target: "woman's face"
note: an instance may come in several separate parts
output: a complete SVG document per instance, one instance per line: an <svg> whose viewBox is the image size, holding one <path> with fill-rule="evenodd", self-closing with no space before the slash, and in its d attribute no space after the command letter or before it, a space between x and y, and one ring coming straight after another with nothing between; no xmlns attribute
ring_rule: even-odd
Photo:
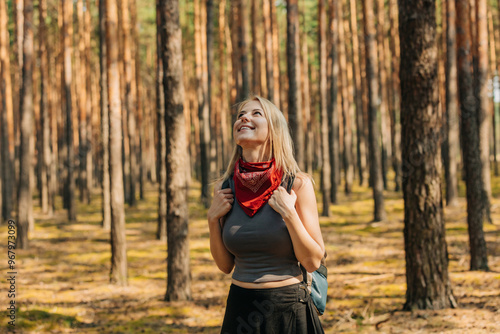
<svg viewBox="0 0 500 334"><path fill-rule="evenodd" d="M233 127L233 135L236 144L241 146L243 149L247 148L260 146L265 144L268 138L269 129L268 128L268 123L264 115L264 112L261 103L257 100L253 100L244 105L244 106L237 116L237 119Z"/></svg>

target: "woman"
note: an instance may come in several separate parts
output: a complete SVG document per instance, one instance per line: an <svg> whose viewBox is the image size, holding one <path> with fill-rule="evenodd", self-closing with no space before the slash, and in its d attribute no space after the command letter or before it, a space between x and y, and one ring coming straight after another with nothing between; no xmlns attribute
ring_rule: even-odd
<svg viewBox="0 0 500 334"><path fill-rule="evenodd" d="M286 120L280 110L268 100L258 96L253 96L239 104L233 130L235 148L226 172L215 186L212 204L207 214L209 224L211 253L219 269L228 275L234 269L221 333L324 333L303 282L302 275L298 262L309 272L315 271L320 265L325 249L320 229L315 195L311 178L301 171L293 157L293 145ZM285 187L294 180L292 189L289 194Z"/></svg>

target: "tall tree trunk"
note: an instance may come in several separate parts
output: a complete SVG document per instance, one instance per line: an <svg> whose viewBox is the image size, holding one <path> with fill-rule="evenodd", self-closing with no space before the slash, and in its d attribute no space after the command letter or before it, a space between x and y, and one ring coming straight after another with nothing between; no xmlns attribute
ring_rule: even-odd
<svg viewBox="0 0 500 334"><path fill-rule="evenodd" d="M329 177L330 199L333 204L337 204L338 200L337 196L338 184L340 169L340 155L339 132L339 108L337 107L338 85L339 66L338 59L338 51L339 40L338 29L339 13L336 5L336 1L330 1L329 35L330 39L329 43L330 49L329 51L330 65L327 71L329 76L328 80L330 83L327 109L328 129L328 135L329 161L330 167Z"/></svg>
<svg viewBox="0 0 500 334"><path fill-rule="evenodd" d="M329 128L328 115L327 92L327 46L326 33L327 25L326 4L326 0L319 0L318 13L319 22L318 27L318 42L320 66L320 78L319 82L320 102L321 144L322 167L321 170L321 189L323 200L322 216L328 217L331 215L329 205L330 207L331 183L330 177L331 169L330 171L329 142Z"/></svg>
<svg viewBox="0 0 500 334"><path fill-rule="evenodd" d="M108 104L110 131L109 145L110 153L110 178L111 200L111 260L110 283L117 284L123 286L127 286L127 263L126 244L123 177L122 156L122 109L120 95L120 87L118 49L118 22L117 5L116 0L106 0L106 43L107 65L108 93L109 105Z"/></svg>
<svg viewBox="0 0 500 334"><path fill-rule="evenodd" d="M440 152L441 138L440 132L442 120L438 107L439 91L435 89L438 79L438 68L436 34L436 17L434 1L420 0L403 1L399 0L399 9L401 52L401 73L403 153L403 161L408 162L405 176L403 180L403 188L405 207L405 224L404 231L407 286L405 310L420 309L439 309L457 306L453 296L448 271L448 254L445 236L445 224L442 207L441 182L441 156Z"/></svg>
<svg viewBox="0 0 500 334"><path fill-rule="evenodd" d="M267 98L274 103L276 103L275 95L274 74L274 66L273 47L271 13L272 0L263 0L264 33L266 66L266 75L267 93Z"/></svg>
<svg viewBox="0 0 500 334"><path fill-rule="evenodd" d="M188 184L186 176L187 146L185 135L185 126L183 105L184 95L182 57L182 39L179 21L179 9L177 0L161 0L162 25L161 30L163 69L164 69L163 82L165 101L165 118L167 138L167 154L166 161L168 175L167 188L168 246L168 279L165 299L170 301L177 300L191 300L191 287L189 258L188 229L188 217L187 198Z"/></svg>
<svg viewBox="0 0 500 334"><path fill-rule="evenodd" d="M345 37L345 23L342 15L338 20L339 60L339 74L341 82L341 90L340 94L342 98L341 106L342 104L343 138L344 149L343 156L343 163L345 175L345 194L350 196L352 187L354 172L352 157L352 126L351 121L352 107L352 103L351 99L353 94L350 88L347 60ZM337 1L337 13L344 13L342 0Z"/></svg>
<svg viewBox="0 0 500 334"><path fill-rule="evenodd" d="M63 2L63 49L64 55L63 74L64 82L66 122L66 147L67 151L66 156L66 166L67 172L65 186L65 198L67 202L68 215L68 219L73 222L76 221L75 192L74 167L75 156L74 151L72 103L72 93L71 89L72 85L72 63L71 59L72 51L71 40L73 36L73 29L72 25L73 21L73 3L69 0Z"/></svg>
<svg viewBox="0 0 500 334"><path fill-rule="evenodd" d="M398 19L398 7L397 0L389 0L390 26L390 34L391 63L392 73L391 71L392 97L391 95L392 103L391 118L393 122L391 129L391 139L393 168L395 172L395 191L401 191L402 172L401 141L400 103L401 104L400 80L399 73L400 47Z"/></svg>
<svg viewBox="0 0 500 334"><path fill-rule="evenodd" d="M252 32L251 30L252 40L251 46L252 52L252 87L251 91L255 94L262 95L261 88L261 75L260 71L261 55L261 42L259 39L259 31L260 23L257 17L259 8L259 0L251 0L251 20Z"/></svg>
<svg viewBox="0 0 500 334"><path fill-rule="evenodd" d="M106 2L101 0L99 3L99 44L100 52L99 56L100 68L100 97L101 119L102 143L102 171L103 175L102 184L102 211L103 217L102 226L105 230L109 230L111 227L111 206L110 179L109 168L110 170L109 160L110 156L109 147L109 122L108 99L108 93L107 89L108 85L107 74L107 48L105 37L106 39Z"/></svg>
<svg viewBox="0 0 500 334"><path fill-rule="evenodd" d="M358 172L360 185L365 185L367 167L366 154L366 138L363 131L364 127L363 112L362 92L360 66L359 43L358 30L358 14L356 0L349 0L350 10L350 25L352 36L353 62L352 67L354 82L354 93L355 101L356 123L357 147Z"/></svg>
<svg viewBox="0 0 500 334"><path fill-rule="evenodd" d="M226 57L224 50L225 43L229 40L225 40L226 23L225 16L226 0L221 0L219 4L219 37L218 44L219 42L220 78L221 106L220 110L221 116L222 149L222 165L226 166L228 162L229 158L228 154L229 146L228 123L229 110L228 107L229 99L228 95L227 82L228 73L227 68L231 67L226 62L226 58L229 62L230 57Z"/></svg>
<svg viewBox="0 0 500 334"><path fill-rule="evenodd" d="M246 3L248 3L244 0L239 0L238 5L239 12L238 33L239 37L238 41L239 51L241 70L241 89L238 93L238 101L245 99L250 94L249 77L248 52L247 50L248 46L247 35L248 24L247 19L248 13Z"/></svg>
<svg viewBox="0 0 500 334"><path fill-rule="evenodd" d="M294 142L295 156L300 168L304 171L304 139L302 127L302 98L299 85L301 72L300 69L299 21L298 10L298 0L287 0L287 58L289 85L288 118Z"/></svg>
<svg viewBox="0 0 500 334"><path fill-rule="evenodd" d="M458 102L457 89L457 62L456 39L456 23L455 0L445 0L447 5L447 25L446 38L447 42L446 81L446 132L445 140L447 157L445 159L446 195L446 202L448 206L456 206L458 203L458 180L457 176L458 162L457 160L460 153L459 138Z"/></svg>
<svg viewBox="0 0 500 334"><path fill-rule="evenodd" d="M207 62L208 60L206 46L206 20L202 18L206 15L204 0L199 1L195 1L195 32L198 36L196 42L196 73L198 84L197 90L198 98L198 116L200 127L200 151L201 173L201 200L205 207L208 207L210 203L210 197L209 186L212 162L210 148L211 129L210 122L210 108L208 98L208 66Z"/></svg>
<svg viewBox="0 0 500 334"><path fill-rule="evenodd" d="M470 23L469 13L470 7L468 0L456 0L457 24L457 55L458 77L461 117L462 124L461 128L462 138L467 138L467 140L463 140L463 161L465 172L466 189L469 239L471 258L470 270L488 270L486 242L484 237L483 224L486 219L485 214L485 209L488 199L487 194L484 188L483 184L480 152L479 147L479 130L477 110L473 87L473 79L470 54L471 50Z"/></svg>
<svg viewBox="0 0 500 334"><path fill-rule="evenodd" d="M387 41L386 34L384 0L376 0L377 22L376 26L377 30L378 66L379 92L380 102L379 107L380 115L382 147L382 155L381 159L382 163L382 173L384 189L387 189L387 175L389 166L388 162L392 154L390 144L390 130L387 123L388 123L389 110L388 105L388 87L386 63L386 51L385 45Z"/></svg>
<svg viewBox="0 0 500 334"><path fill-rule="evenodd" d="M497 47L495 46L498 41L494 40L496 39L492 13L493 9L491 5L489 5L488 10L488 28L489 40L490 62L489 64L490 72L489 80L493 83L496 75L500 74L496 70L497 59L496 52ZM493 155L494 173L495 176L499 176L499 173L497 157L497 138L498 136L496 128L495 95L493 92L490 102L490 112L492 116L492 133L493 147L492 151Z"/></svg>
<svg viewBox="0 0 500 334"><path fill-rule="evenodd" d="M208 140L209 154L210 163L209 168L209 179L213 179L216 170L217 144L220 140L219 135L215 141L210 140L213 134L217 134L217 130L220 126L220 121L215 121L216 117L218 117L220 110L215 110L213 107L212 90L212 80L214 59L213 42L213 27L214 23L213 16L213 0L205 0L204 6L205 10L203 13L203 23L205 28L204 43L203 51L205 52L204 61L204 75L207 79L204 79L206 96L206 105L208 109L208 117L210 121L208 124L209 128L209 132L211 135ZM208 198L210 201L210 192L208 192ZM208 208L209 204L207 201L206 207ZM189 164L189 159L187 161Z"/></svg>
<svg viewBox="0 0 500 334"><path fill-rule="evenodd" d="M13 106L14 116L14 133L15 141L14 148L15 146L14 162L15 186L19 188L20 182L20 173L16 172L20 170L20 141L21 123L20 119L21 109L20 103L21 99L22 75L23 61L23 50L24 28L24 0L14 0L14 19L15 23L14 28L15 28L14 35L14 53L16 56L18 62L14 61L14 65L13 69L14 75L14 85L13 90L14 102ZM16 192L18 193L20 189L15 188Z"/></svg>
<svg viewBox="0 0 500 334"><path fill-rule="evenodd" d="M86 70L86 82L87 98L85 106L86 122L86 132L87 136L86 147L86 156L85 160L86 164L85 168L87 181L85 187L88 193L87 200L87 204L90 204L91 198L91 190L93 186L94 175L93 168L94 163L92 157L95 150L92 144L96 140L93 140L92 131L93 127L92 120L92 110L95 109L93 105L96 98L93 81L94 77L91 73L91 40L92 28L90 15L91 7L90 0L86 0L85 5L84 20L85 24L84 43L85 46L84 59Z"/></svg>
<svg viewBox="0 0 500 334"><path fill-rule="evenodd" d="M479 128L479 138L480 152L482 164L482 172L483 186L487 196L487 201L485 204L485 211L486 219L491 222L490 206L491 196L490 156L490 147L489 143L490 139L491 115L490 117L488 90L488 40L487 5L487 0L476 0L475 10L477 29L477 42L475 43L477 47L477 74L475 71L475 92L478 103L477 108Z"/></svg>
<svg viewBox="0 0 500 334"><path fill-rule="evenodd" d="M158 181L159 191L159 199L158 216L156 238L163 241L167 241L167 202L166 187L167 181L166 158L166 142L167 138L165 130L165 106L163 84L163 65L161 49L161 33L160 29L157 29L156 39L157 45L156 70L156 96L157 124L158 141L157 158L159 165ZM160 0L156 0L156 18L157 26L161 28L161 13Z"/></svg>
<svg viewBox="0 0 500 334"><path fill-rule="evenodd" d="M377 117L379 102L378 104L379 95L377 77L378 69L374 23L373 4L373 0L365 0L363 3L363 10L366 52L366 70L369 92L369 141L370 145L369 149L370 157L370 177L372 181L372 185L374 201L374 221L380 221L385 220L386 216L384 205L382 170L382 166L380 154L379 137L379 129Z"/></svg>
<svg viewBox="0 0 500 334"><path fill-rule="evenodd" d="M32 0L24 0L24 25L23 54L22 81L20 107L20 129L21 134L20 157L20 167L18 197L17 234L17 247L20 249L29 249L28 231L32 204L32 192L30 179L31 175L33 151L30 143L33 130L33 31L33 4Z"/></svg>
<svg viewBox="0 0 500 334"><path fill-rule="evenodd" d="M282 86L280 78L280 68L279 64L280 60L279 51L279 35L277 18L276 9L276 4L271 1L270 9L271 25L272 38L273 68L274 96L272 102L279 108L277 109L283 110L282 107L281 86Z"/></svg>
<svg viewBox="0 0 500 334"><path fill-rule="evenodd" d="M132 53L131 55L132 44L130 40L130 33L129 0L122 0L118 2L119 4L119 10L121 17L121 38L123 42L123 61L125 81L125 105L127 124L129 161L129 184L130 186L128 195L126 197L130 206L135 206L137 202L136 199L137 171L137 160L136 156L137 152L136 143L136 95L135 74L132 67Z"/></svg>
<svg viewBox="0 0 500 334"><path fill-rule="evenodd" d="M314 150L314 133L312 128L312 124L311 101L311 93L309 77L309 69L307 39L307 34L303 29L302 36L303 43L301 43L301 68L302 74L301 78L302 96L304 115L305 117L302 131L306 134L304 142L304 149L305 171L311 175L313 170Z"/></svg>
<svg viewBox="0 0 500 334"><path fill-rule="evenodd" d="M49 185L49 177L51 161L50 140L50 122L48 100L48 96L50 95L49 84L49 66L47 45L46 43L48 36L47 37L46 19L47 9L45 0L40 0L39 5L39 46L40 68L40 112L42 136L41 151L41 181L41 203L43 213L52 215L52 197L50 193L51 189Z"/></svg>
<svg viewBox="0 0 500 334"><path fill-rule="evenodd" d="M13 207L15 179L13 167L14 157L14 146L15 142L14 135L14 122L13 105L12 86L10 69L9 46L9 32L7 28L8 22L6 3L1 1L0 6L0 95L2 99L0 106L1 113L2 135L1 142L2 174L0 174L0 178L2 178L2 210L1 215L5 221L11 218Z"/></svg>
<svg viewBox="0 0 500 334"><path fill-rule="evenodd" d="M78 46L78 58L75 63L77 72L78 73L75 79L77 87L78 97L79 130L79 175L78 182L79 180L80 202L90 202L90 189L87 188L87 160L86 162L87 154L87 111L86 107L87 99L87 79L85 62L85 41L84 37L85 33L84 11L83 6L83 0L78 0L77 4L78 32L77 36Z"/></svg>

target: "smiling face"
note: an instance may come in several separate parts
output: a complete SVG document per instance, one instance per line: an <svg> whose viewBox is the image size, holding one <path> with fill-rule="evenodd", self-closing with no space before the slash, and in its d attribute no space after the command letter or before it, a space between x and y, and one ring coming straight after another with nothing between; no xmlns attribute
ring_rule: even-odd
<svg viewBox="0 0 500 334"><path fill-rule="evenodd" d="M269 131L268 126L268 122L265 116L261 103L257 100L253 100L245 104L237 116L237 119L233 126L233 134L235 143L243 148L243 149L250 148L254 149L265 144L268 138Z"/></svg>

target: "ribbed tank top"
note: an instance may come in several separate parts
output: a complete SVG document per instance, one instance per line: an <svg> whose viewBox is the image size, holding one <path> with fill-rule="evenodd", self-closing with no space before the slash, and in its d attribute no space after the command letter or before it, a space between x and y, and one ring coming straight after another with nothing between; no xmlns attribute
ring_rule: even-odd
<svg viewBox="0 0 500 334"><path fill-rule="evenodd" d="M258 282L278 281L301 275L301 271L294 253L291 239L285 223L281 216L267 202L252 218L245 214L235 197L232 208L226 216L222 235L225 246L235 256L235 267L232 278L245 282ZM234 183L231 176L228 181L234 195Z"/></svg>

